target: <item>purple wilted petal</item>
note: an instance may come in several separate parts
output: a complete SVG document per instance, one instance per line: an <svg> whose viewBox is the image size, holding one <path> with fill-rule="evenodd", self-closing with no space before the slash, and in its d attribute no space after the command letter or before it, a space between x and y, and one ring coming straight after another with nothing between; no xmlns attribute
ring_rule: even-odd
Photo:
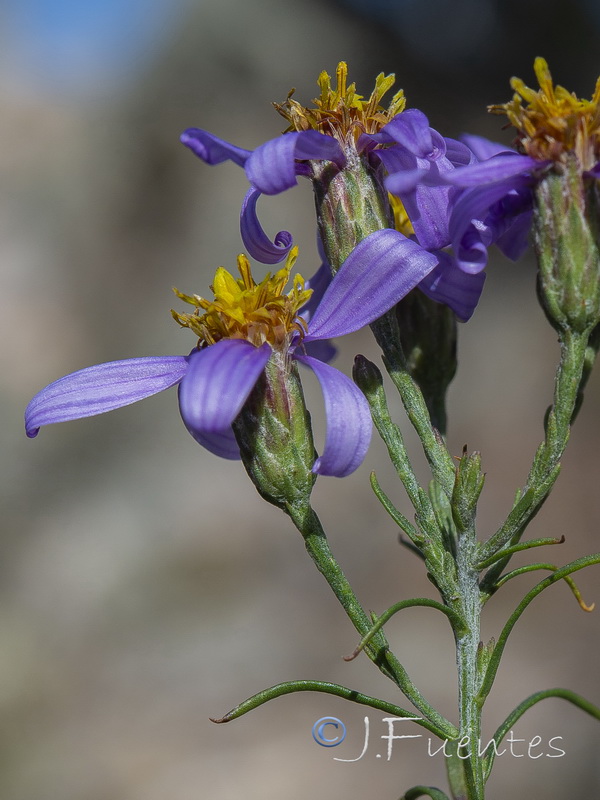
<svg viewBox="0 0 600 800"><path fill-rule="evenodd" d="M464 187L471 187L502 182L521 175L545 164L529 157L507 151L485 161L444 173L444 178L453 185Z"/></svg>
<svg viewBox="0 0 600 800"><path fill-rule="evenodd" d="M331 137L313 130L297 132L290 132L268 141L255 150L246 163L246 174L252 185L266 195L275 195L297 184L298 165L295 160L327 160L335 162L341 169L345 164L345 157L338 142Z"/></svg>
<svg viewBox="0 0 600 800"><path fill-rule="evenodd" d="M419 157L424 158L430 155L434 149L434 144L431 130L427 116L417 109L409 109L398 114L382 128L381 134L371 137L377 141L388 142L392 139L405 148L411 153Z"/></svg>
<svg viewBox="0 0 600 800"><path fill-rule="evenodd" d="M492 220L492 230L487 224L488 211L496 203L515 189L518 193L527 189L530 180L525 176L517 175L507 180L478 186L468 189L461 193L454 205L450 220L450 233L459 267L467 272L473 273L481 271L487 264L486 247L493 242L495 230L498 226L498 219Z"/></svg>
<svg viewBox="0 0 600 800"><path fill-rule="evenodd" d="M312 369L320 383L324 398L327 424L325 445L322 455L316 460L312 471L319 474L343 477L353 472L363 461L370 443L372 427L371 417L368 404L363 394L349 378L334 368L308 356L294 356L297 360Z"/></svg>
<svg viewBox="0 0 600 800"><path fill-rule="evenodd" d="M223 140L204 130L195 128L188 128L180 137L180 141L205 162L211 165L219 164L229 159L240 166L244 166L252 151L237 147Z"/></svg>
<svg viewBox="0 0 600 800"><path fill-rule="evenodd" d="M459 190L447 184L440 174L453 169L453 165L445 155L434 161L418 158L400 148L391 148L379 152L382 161L389 174L385 181L386 189L401 199L412 225L419 244L426 249L438 249L448 245L450 241L448 227L450 211L450 200Z"/></svg>
<svg viewBox="0 0 600 800"><path fill-rule="evenodd" d="M44 388L30 401L25 413L26 434L31 438L35 437L42 425L65 421L101 414L133 403L171 387L183 379L188 367L187 359L182 356L147 357L104 363L80 370L59 379Z"/></svg>
<svg viewBox="0 0 600 800"><path fill-rule="evenodd" d="M441 262L420 282L419 287L427 296L436 301L444 303L450 307L461 321L466 322L471 316L480 298L486 275L482 272L475 274L466 273L456 265L452 257L448 253L440 252L436 254Z"/></svg>
<svg viewBox="0 0 600 800"><path fill-rule="evenodd" d="M422 280L438 263L436 256L428 252L396 230L384 229L372 233L356 246L334 277L309 325L306 341L336 337L358 330L378 318L394 305Z"/></svg>
<svg viewBox="0 0 600 800"><path fill-rule="evenodd" d="M214 453L226 458L238 458L231 454L231 440L229 433L232 423L238 414L270 357L272 350L266 343L259 348L242 339L225 339L190 355L188 369L179 389L180 412L185 425L194 438Z"/></svg>
<svg viewBox="0 0 600 800"><path fill-rule="evenodd" d="M505 256L514 261L517 261L527 248L529 244L529 238L532 221L532 211L526 211L515 218L512 224L496 239L495 244Z"/></svg>
<svg viewBox="0 0 600 800"><path fill-rule="evenodd" d="M273 241L266 235L258 219L256 212L256 203L261 194L257 189L251 188L247 193L243 201L240 218L241 237L248 252L251 256L264 264L276 264L283 260L289 252L293 243L292 234L284 230L276 234Z"/></svg>
<svg viewBox="0 0 600 800"><path fill-rule="evenodd" d="M586 173L595 179L599 179L600 177L600 163L599 161L592 169Z"/></svg>

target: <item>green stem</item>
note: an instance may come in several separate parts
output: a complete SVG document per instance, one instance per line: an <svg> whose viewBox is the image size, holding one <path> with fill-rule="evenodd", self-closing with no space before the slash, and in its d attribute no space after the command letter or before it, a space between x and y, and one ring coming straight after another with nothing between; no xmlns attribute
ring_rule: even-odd
<svg viewBox="0 0 600 800"><path fill-rule="evenodd" d="M551 575L539 583L526 595L510 617L502 631L486 670L479 694L479 702L483 704L492 687L508 637L517 621L534 598L550 585L583 568L591 565L600 563L600 553L578 559L557 570Z"/></svg>
<svg viewBox="0 0 600 800"><path fill-rule="evenodd" d="M498 581L495 586L496 591L513 578L526 573L543 569L555 572L560 568L555 565L546 563L537 563L518 568L502 576ZM595 603L588 605L584 602L580 591L574 581L570 576L566 576L564 579L572 592L582 610L589 612L594 611Z"/></svg>
<svg viewBox="0 0 600 800"><path fill-rule="evenodd" d="M554 403L548 414L545 426L545 437L535 455L526 484L520 494L520 499L502 527L480 549L480 562L485 562L508 543L512 546L518 543L525 529L547 497L558 474L561 459L568 441L571 423L578 403L584 370L588 356L588 333L583 334L572 330L567 330L560 333L561 356L555 379ZM511 556L507 555L495 564L485 576L482 586L487 587L493 585L504 569Z"/></svg>
<svg viewBox="0 0 600 800"><path fill-rule="evenodd" d="M459 691L460 734L459 743L464 743L465 749L462 759L467 800L484 800L484 791L483 762L478 753L478 743L481 737L481 712L482 704L478 702L479 676L480 621L482 604L479 587L478 570L474 567L477 543L475 529L468 529L458 538L456 561L462 617L466 623L466 631L461 634L455 630L456 641ZM464 758L467 752L469 758Z"/></svg>
<svg viewBox="0 0 600 800"><path fill-rule="evenodd" d="M255 694L241 703L222 717L217 719L211 718L212 723L226 723L238 718L265 703L276 698L289 694L308 691L325 693L335 696L391 714L398 717L410 719L436 736L441 736L438 728L427 720L416 716L411 712L386 701L366 695L337 684L322 681L302 680L297 680L278 684Z"/></svg>
<svg viewBox="0 0 600 800"><path fill-rule="evenodd" d="M558 688L535 692L515 708L498 728L493 737L494 747L490 750L485 760L485 779L489 777L494 761L496 753L504 737L525 712L542 700L555 697L563 699L571 703L600 721L600 708L591 703L581 696L569 690Z"/></svg>
<svg viewBox="0 0 600 800"><path fill-rule="evenodd" d="M466 626L460 615L451 609L439 602L428 598L415 598L397 602L380 615L370 630L363 638L351 655L343 657L345 661L352 661L368 644L379 630L388 622L390 618L403 609L414 607L431 607L441 612L448 617L455 632L460 633L466 632Z"/></svg>
<svg viewBox="0 0 600 800"><path fill-rule="evenodd" d="M396 317L392 310L371 325L375 337L384 354L384 363L391 378L399 393L409 419L418 435L434 478L440 485L450 499L454 486L455 466L441 434L432 424L427 406L422 393L409 373L404 356L400 348Z"/></svg>
<svg viewBox="0 0 600 800"><path fill-rule="evenodd" d="M365 636L373 626L373 621L369 618L356 597L347 579L332 554L325 534L318 517L311 507L289 506L288 514L304 538L306 549L320 572L325 578L361 637ZM394 681L422 715L434 725L442 738L454 739L457 734L457 729L428 703L411 681L405 669L391 651L383 633L379 630L365 650L371 659L387 677Z"/></svg>
<svg viewBox="0 0 600 800"><path fill-rule="evenodd" d="M565 542L565 536L558 538L542 538L534 540L530 540L504 549L477 565L478 570L482 570L490 566L496 562L508 556L512 556L515 553L537 547L550 545L561 544Z"/></svg>

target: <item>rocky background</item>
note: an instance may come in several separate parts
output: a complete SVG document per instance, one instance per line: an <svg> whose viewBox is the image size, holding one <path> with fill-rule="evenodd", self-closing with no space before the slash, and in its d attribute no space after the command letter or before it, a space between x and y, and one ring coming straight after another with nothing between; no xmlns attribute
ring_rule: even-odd
<svg viewBox="0 0 600 800"><path fill-rule="evenodd" d="M218 460L196 445L180 422L174 390L105 416L46 428L35 442L25 439L21 415L32 394L57 377L93 363L141 355L185 353L191 338L171 321L172 288L202 293L219 263L231 268L241 247L237 219L246 183L242 170L230 164L211 169L177 143L180 131L195 124L250 149L282 130L270 100L282 101L293 85L304 101L316 96L316 75L344 58L365 93L379 71L394 71L411 104L426 111L434 127L453 137L466 130L510 142L485 106L509 99L511 74L533 83L532 58L545 55L558 82L590 98L597 73L600 17L595 1L523 0L322 1L314 0L104 0L11 0L0 10L0 316L1 468L0 701L0 796L9 800L275 800L314 797L396 798L415 783L445 786L443 757L428 757L426 738L397 741L391 762L385 761L382 714L322 695L285 696L228 726L209 722L263 687L294 678L329 680L402 702L364 656L347 665L340 658L357 644L353 630L303 550L301 539L283 515L261 501L238 463ZM458 455L464 444L481 451L488 479L481 505L481 536L493 533L527 473L551 396L557 346L536 302L534 264L526 259L516 266L498 256L491 262L483 299L471 322L460 327L460 369L450 395L450 446ZM337 555L366 607L381 611L399 599L431 593L421 567L397 542L397 533L368 488L371 468L401 508L409 508L376 440L364 465L350 479L319 479L314 498ZM557 585L530 607L512 635L486 715L487 737L513 706L535 690L559 686L575 689L597 703L600 615L581 612L565 585ZM515 737L527 740L540 736L539 759L502 756L489 783L489 799L594 797L600 789L598 723L557 699L540 704L515 727ZM599 374L593 375L555 493L531 528L531 537L566 535L566 543L543 557L562 563L598 549ZM455 674L449 630L429 609L414 609L387 626L391 643L429 700L455 719ZM299 269L309 275L316 265L312 197L307 182L275 200L263 199L259 213L268 232L290 228L301 248ZM484 634L495 635L534 577L523 575L489 603ZM337 750L317 747L310 733L315 719L332 715L344 720L348 738ZM344 340L337 365L348 371L356 351L378 358L367 333ZM598 571L578 573L584 599L600 601ZM307 395L318 435L323 436L320 390L308 381ZM332 760L357 757L363 746L365 716L370 717L371 747L356 764ZM398 403L392 406L420 464L421 454ZM566 756L552 759L548 740L557 735Z"/></svg>

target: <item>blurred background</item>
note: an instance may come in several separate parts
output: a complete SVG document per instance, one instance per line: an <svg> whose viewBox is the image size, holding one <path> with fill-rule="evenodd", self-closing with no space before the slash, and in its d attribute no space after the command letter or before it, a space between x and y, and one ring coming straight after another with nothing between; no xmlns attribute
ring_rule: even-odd
<svg viewBox="0 0 600 800"><path fill-rule="evenodd" d="M35 442L25 439L21 415L30 397L51 380L93 363L143 355L186 353L192 339L171 320L172 288L204 293L217 265L232 267L241 248L237 214L247 184L242 170L230 164L210 169L177 142L181 130L196 125L249 149L279 133L283 124L269 103L284 100L292 85L305 103L317 94L316 76L345 58L361 92L368 94L378 71L395 72L410 105L425 110L432 125L450 137L468 131L511 142L499 119L485 114L486 104L509 100L511 74L533 83L532 59L544 54L558 82L590 98L598 70L599 12L594 0L490 0L93 0L4 0L0 8L0 243L2 546L0 597L0 795L9 800L198 800L368 796L395 800L414 783L446 786L442 756L428 757L426 739L398 742L390 763L384 759L382 714L323 695L302 694L281 698L226 726L209 722L258 690L285 680L307 678L333 681L403 704L365 656L347 665L340 658L357 644L353 629L304 552L301 539L283 515L260 500L239 463L218 460L197 446L180 422L174 390L105 416L45 428ZM507 513L516 487L524 482L551 396L557 342L536 303L534 265L526 258L516 266L497 256L490 265L483 300L470 323L460 327L459 371L450 395L450 447L481 450L488 481L481 501L480 535L489 536ZM338 557L365 606L380 612L397 600L432 593L420 564L397 544L397 532L368 489L371 468L405 514L409 506L376 440L363 466L350 479L319 479L314 498ZM598 702L599 615L582 613L565 585L556 585L530 607L512 635L485 719L486 737L516 704L535 690L565 685ZM499 758L489 785L488 799L593 796L600 790L598 723L557 699L537 705L514 729L517 739L543 738L537 753L552 753L547 740L562 736L563 758ZM567 542L541 557L563 563L597 549L600 379L594 375L555 492L530 530L531 537L566 535ZM455 671L451 638L444 622L427 609L414 609L388 625L390 642L427 698L455 721ZM312 194L307 182L275 200L261 200L260 216L267 231L292 230L301 248L299 268L306 276L316 267ZM488 604L483 634L495 636L535 575L516 579ZM339 749L318 747L310 734L315 719L332 715L344 720L349 734ZM367 333L345 339L336 365L348 371L356 351L379 358ZM306 393L319 439L323 434L321 396L309 378ZM585 600L600 601L598 572L577 575ZM419 449L396 400L390 403L426 479ZM370 719L371 748L356 764L332 760L357 757L363 747L365 715Z"/></svg>

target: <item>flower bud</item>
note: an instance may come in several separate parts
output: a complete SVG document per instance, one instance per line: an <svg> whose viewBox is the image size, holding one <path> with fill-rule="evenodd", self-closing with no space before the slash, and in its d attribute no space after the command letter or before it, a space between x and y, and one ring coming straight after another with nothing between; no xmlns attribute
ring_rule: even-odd
<svg viewBox="0 0 600 800"><path fill-rule="evenodd" d="M457 467L452 499L452 512L454 521L458 530L461 534L474 524L477 505L485 480L485 474L481 472L481 457L479 451L468 454L465 446Z"/></svg>
<svg viewBox="0 0 600 800"><path fill-rule="evenodd" d="M244 465L252 481L263 498L284 511L290 506L307 504L317 475L311 471L316 457L309 414L306 408L296 364L279 351L274 351L260 377L235 421L233 427Z"/></svg>
<svg viewBox="0 0 600 800"><path fill-rule="evenodd" d="M534 240L539 262L538 292L542 306L551 324L559 331L570 329L581 333L591 330L600 320L600 247L599 227L600 199L598 193L597 181L583 174L579 162L573 155L548 173L538 184L535 191Z"/></svg>

